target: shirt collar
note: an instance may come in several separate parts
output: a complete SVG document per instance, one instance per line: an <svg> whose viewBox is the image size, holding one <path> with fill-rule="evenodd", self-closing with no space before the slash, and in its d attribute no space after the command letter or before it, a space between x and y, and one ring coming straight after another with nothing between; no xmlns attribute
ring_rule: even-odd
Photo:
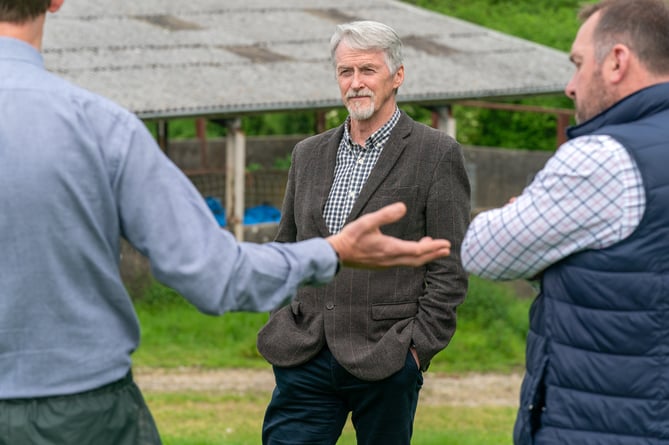
<svg viewBox="0 0 669 445"><path fill-rule="evenodd" d="M666 82L653 85L634 92L585 122L568 128L566 133L570 139L581 136L590 134L608 125L616 125L625 123L635 121L669 107L669 82Z"/></svg>
<svg viewBox="0 0 669 445"><path fill-rule="evenodd" d="M44 67L43 55L35 48L29 44L21 40L8 37L0 37L0 60L15 60L29 63L37 66Z"/></svg>
<svg viewBox="0 0 669 445"><path fill-rule="evenodd" d="M370 148L380 150L385 144L389 138L392 130L399 120L401 114L399 108L396 106L395 111L389 120L381 127L366 139L364 148ZM350 125L351 117L348 116L344 125L344 130L343 139L348 147L352 147L356 145L352 140L350 136Z"/></svg>

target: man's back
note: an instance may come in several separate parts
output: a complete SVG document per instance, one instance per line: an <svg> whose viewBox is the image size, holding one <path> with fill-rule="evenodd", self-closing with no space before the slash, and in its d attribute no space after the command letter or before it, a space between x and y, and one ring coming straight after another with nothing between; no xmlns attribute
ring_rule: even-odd
<svg viewBox="0 0 669 445"><path fill-rule="evenodd" d="M129 368L128 351L138 339L139 334L129 298L118 275L119 239L120 228L113 195L114 154L100 150L101 141L117 147L110 138L128 136L118 129L129 116L108 102L75 88L44 71L39 54L27 44L14 39L0 39L0 103L5 104L0 110L0 192L0 244L4 247L0 260L0 328L3 332L0 351L0 399L70 393L84 390L121 378Z"/></svg>

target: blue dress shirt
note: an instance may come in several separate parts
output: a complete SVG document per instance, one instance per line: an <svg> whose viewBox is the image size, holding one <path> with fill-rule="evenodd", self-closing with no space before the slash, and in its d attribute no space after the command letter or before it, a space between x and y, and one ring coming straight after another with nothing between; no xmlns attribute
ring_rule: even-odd
<svg viewBox="0 0 669 445"><path fill-rule="evenodd" d="M119 275L120 239L124 238L149 259L154 277L179 292L200 310L213 315L233 310L266 311L285 303L301 284L322 284L332 279L337 263L335 253L323 238L295 244L265 244L238 243L229 232L220 229L202 196L160 149L139 118L114 103L64 81L45 70L40 52L28 44L11 38L0 38L0 263L0 399L61 395L89 390L122 378L131 367L131 354L139 345L140 331L134 308Z"/></svg>

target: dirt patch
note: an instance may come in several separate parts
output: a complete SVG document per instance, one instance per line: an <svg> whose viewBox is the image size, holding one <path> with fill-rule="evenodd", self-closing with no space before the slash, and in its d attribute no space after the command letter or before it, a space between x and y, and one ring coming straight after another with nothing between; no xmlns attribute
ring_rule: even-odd
<svg viewBox="0 0 669 445"><path fill-rule="evenodd" d="M439 374L432 374L428 372L424 376L424 385L421 395L421 403L436 405L467 406L499 406L518 407L519 393L523 375L517 373L509 374L467 374L458 376Z"/></svg>
<svg viewBox="0 0 669 445"><path fill-rule="evenodd" d="M144 392L161 392L194 391L239 394L237 395L265 393L269 396L274 386L273 373L268 369L236 369L206 370L194 368L160 369L146 368L134 369L135 380ZM420 403L430 405L467 406L502 406L517 407L522 374L479 374L449 375L426 372L424 376L424 385L422 390Z"/></svg>

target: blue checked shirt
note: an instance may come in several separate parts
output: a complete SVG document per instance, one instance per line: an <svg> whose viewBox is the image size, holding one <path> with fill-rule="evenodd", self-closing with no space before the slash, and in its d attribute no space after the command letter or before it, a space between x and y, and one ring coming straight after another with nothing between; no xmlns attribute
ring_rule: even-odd
<svg viewBox="0 0 669 445"><path fill-rule="evenodd" d="M344 133L338 149L333 183L324 210L324 216L326 224L331 234L336 234L341 230L360 192L377 161L384 146L390 137L391 132L399 120L400 112L396 107L395 112L388 122L370 136L365 142L365 147L356 144L351 140L349 128L350 124L350 116L344 124Z"/></svg>
<svg viewBox="0 0 669 445"><path fill-rule="evenodd" d="M562 145L532 182L515 201L501 208L481 213L471 223L462 245L462 261L467 271L485 278L497 280L524 278L532 278L552 264L576 252L588 249L603 249L623 240L637 228L645 208L645 195L639 171L626 149L610 136L593 135L576 138Z"/></svg>

